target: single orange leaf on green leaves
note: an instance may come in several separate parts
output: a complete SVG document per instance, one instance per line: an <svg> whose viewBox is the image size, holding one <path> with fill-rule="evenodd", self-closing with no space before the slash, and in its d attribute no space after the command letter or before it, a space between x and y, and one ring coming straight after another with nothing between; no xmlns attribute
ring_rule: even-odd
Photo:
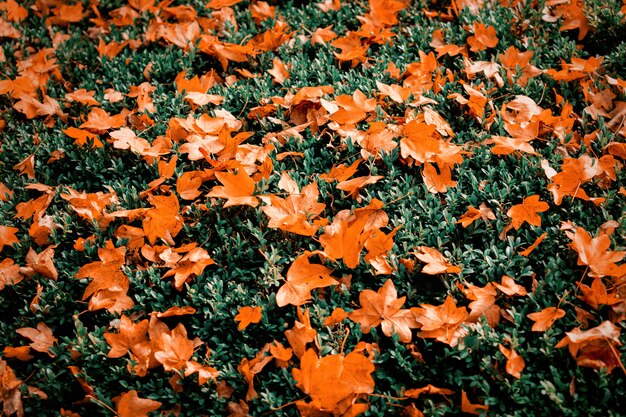
<svg viewBox="0 0 626 417"><path fill-rule="evenodd" d="M120 417L148 417L148 413L156 410L161 407L162 403L154 400L140 398L135 390L133 390L123 393L112 400L117 403L117 415Z"/></svg>
<svg viewBox="0 0 626 417"><path fill-rule="evenodd" d="M426 274L435 275L443 273L460 273L462 269L454 265L437 250L436 249L424 246L419 246L414 254L418 259L428 264L420 271Z"/></svg>
<svg viewBox="0 0 626 417"><path fill-rule="evenodd" d="M452 165L439 163L437 165L426 162L424 165L422 172L422 177L427 187L428 191L434 194L439 193L445 193L450 188L456 186L457 182L453 180L451 176L452 172Z"/></svg>
<svg viewBox="0 0 626 417"><path fill-rule="evenodd" d="M285 284L279 289L276 295L276 303L280 307L290 304L298 306L309 302L311 297L311 290L318 288L322 288L338 284L338 281L330 276L332 270L322 265L316 264L310 264L309 259L310 253L305 253L296 259L287 272Z"/></svg>
<svg viewBox="0 0 626 417"><path fill-rule="evenodd" d="M469 315L465 307L457 307L455 301L451 296L447 296L443 304L438 306L427 304L423 304L419 307L414 307L411 309L418 324L421 325L419 336L423 338L434 338L438 341L449 344L451 346L456 346L462 330L460 326L468 319Z"/></svg>
<svg viewBox="0 0 626 417"><path fill-rule="evenodd" d="M506 372L510 375L518 379L521 377L521 372L525 366L525 362L522 356L519 355L513 348L509 349L505 348L502 344L498 344L499 349L502 354L507 358L506 366Z"/></svg>
<svg viewBox="0 0 626 417"><path fill-rule="evenodd" d="M258 204L257 198L253 196L255 189L255 182L243 169L239 169L236 173L226 172L216 172L215 175L219 181L224 185L222 186L215 186L208 194L209 197L227 198L227 202L223 205L226 207L237 205L248 205L255 208Z"/></svg>
<svg viewBox="0 0 626 417"><path fill-rule="evenodd" d="M336 218L330 226L326 226L324 234L320 236L319 240L323 246L325 254L336 260L343 259L345 264L348 268L354 268L359 264L360 254L364 246L365 241L364 234L364 229L366 225L366 221L362 219L355 220L350 223L343 219Z"/></svg>
<svg viewBox="0 0 626 417"><path fill-rule="evenodd" d="M297 387L310 396L311 400L308 404L301 400L296 403L299 409L316 410L334 415L357 416L358 412L349 411L355 406L364 405L366 410L367 405L355 403L359 394L368 394L373 392L375 383L371 375L376 370L371 360L360 353L352 352L346 355L341 354L329 355L319 358L313 349L308 349L301 359L300 369L294 368L292 371L293 377L297 382Z"/></svg>
<svg viewBox="0 0 626 417"><path fill-rule="evenodd" d="M4 348L3 353L4 357L9 358L15 358L21 361L28 361L35 357L30 354L30 346L12 347L8 346Z"/></svg>
<svg viewBox="0 0 626 417"><path fill-rule="evenodd" d="M535 322L531 329L533 331L539 332L543 332L549 329L557 319L561 318L565 316L565 311L556 307L549 307L544 309L539 312L533 313L527 315L528 318Z"/></svg>
<svg viewBox="0 0 626 417"><path fill-rule="evenodd" d="M360 293L359 298L361 308L352 312L348 316L350 320L360 323L363 333L369 333L370 329L380 324L382 330L385 335L390 337L394 334L398 334L401 342L409 343L412 337L411 330L418 326L410 309L401 309L406 297L398 298L396 289L392 281L388 279L383 286L376 292L369 290L364 290Z"/></svg>
<svg viewBox="0 0 626 417"><path fill-rule="evenodd" d="M151 196L150 201L154 207L145 211L143 222L143 229L151 245L154 244L158 238L162 239L170 245L174 245L174 239L183 227L184 222L182 216L179 214L180 206L178 199L173 193L168 196Z"/></svg>
<svg viewBox="0 0 626 417"><path fill-rule="evenodd" d="M473 32L475 33L467 38L467 43L470 47L470 50L474 52L482 51L494 47L498 44L499 40L496 34L495 28L492 26L486 26L482 23L478 22L474 22L473 27Z"/></svg>
<svg viewBox="0 0 626 417"><path fill-rule="evenodd" d="M481 218L486 221L489 220L495 220L496 218L493 212L485 203L481 203L478 209L477 209L472 206L469 207L465 214L462 215L456 223L459 224L459 223L465 228L466 228L475 221Z"/></svg>
<svg viewBox="0 0 626 417"><path fill-rule="evenodd" d="M164 327L149 326L149 331L153 353L156 360L161 363L166 371L175 370L181 370L186 364L194 353L194 341L187 338L187 332L183 324L179 323L174 329L170 331ZM152 320L158 320L153 317Z"/></svg>
<svg viewBox="0 0 626 417"><path fill-rule="evenodd" d="M51 330L45 323L41 322L37 324L37 328L20 328L15 331L19 334L31 340L30 348L39 352L46 353L53 358L55 355L48 350L59 341L53 334Z"/></svg>
<svg viewBox="0 0 626 417"><path fill-rule="evenodd" d="M0 291L4 289L7 285L14 285L22 281L24 277L20 272L20 266L13 261L13 259L7 258L0 262Z"/></svg>
<svg viewBox="0 0 626 417"><path fill-rule="evenodd" d="M234 319L238 324L238 329L242 330L249 326L250 324L254 323L258 323L261 321L263 308L259 306L252 307L248 306L244 306L239 309L237 314Z"/></svg>
<svg viewBox="0 0 626 417"><path fill-rule="evenodd" d="M356 173L361 162L364 160L360 158L353 162L350 166L344 164L334 165L328 173L321 174L319 178L328 182L337 181L342 182L346 180L352 176Z"/></svg>
<svg viewBox="0 0 626 417"><path fill-rule="evenodd" d="M605 234L601 234L596 237L592 238L589 233L579 226L572 237L571 247L578 253L578 265L586 265L590 268L589 276L593 277L614 276L622 276L626 271L623 265L618 266L616 263L622 260L626 254L626 251L612 251L608 250L611 244L610 238Z"/></svg>
<svg viewBox="0 0 626 417"><path fill-rule="evenodd" d="M122 315L120 321L118 333L105 333L104 338L111 348L107 355L110 358L118 358L124 356L133 348L148 343L148 320L143 320L138 323L133 323L132 320L124 315Z"/></svg>
<svg viewBox="0 0 626 417"><path fill-rule="evenodd" d="M439 388L430 384L429 384L421 388L410 389L405 391L404 395L407 397L416 399L423 394L432 395L436 394L443 395L450 395L454 394L454 391L447 389L443 388Z"/></svg>
<svg viewBox="0 0 626 417"><path fill-rule="evenodd" d="M548 234L549 233L545 232L537 238L533 244L526 249L520 252L518 253L523 256L528 257L532 251L534 251L543 240L547 237Z"/></svg>
<svg viewBox="0 0 626 417"><path fill-rule="evenodd" d="M489 409L488 405L474 404L470 403L470 402L465 391L462 391L462 411L469 414L476 415L481 415Z"/></svg>
<svg viewBox="0 0 626 417"><path fill-rule="evenodd" d="M343 181L336 185L338 189L348 192L348 196L353 198L357 200L357 202L361 202L361 197L359 193L361 189L370 184L373 184L385 177L381 176L362 176L347 180Z"/></svg>
<svg viewBox="0 0 626 417"><path fill-rule="evenodd" d="M619 295L613 292L607 292L607 289L601 278L594 278L590 287L580 282L576 283L583 295L577 297L584 301L595 310L599 309L600 305L612 305L617 304L623 301L619 296Z"/></svg>
<svg viewBox="0 0 626 417"><path fill-rule="evenodd" d="M507 295L512 296L514 295L523 296L527 295L527 291L524 287L516 284L512 277L505 275L502 278L502 284L493 283L493 285L502 292Z"/></svg>
<svg viewBox="0 0 626 417"><path fill-rule="evenodd" d="M0 225L0 253L5 245L12 245L19 242L19 240L16 236L16 234L19 230L18 228L5 226Z"/></svg>
<svg viewBox="0 0 626 417"><path fill-rule="evenodd" d="M541 218L538 213L547 211L549 209L549 205L545 202L539 200L540 196L538 195L531 195L533 196L526 197L521 204L516 205L510 208L507 212L507 216L511 218L513 227L517 230L526 222L535 226L541 226Z"/></svg>

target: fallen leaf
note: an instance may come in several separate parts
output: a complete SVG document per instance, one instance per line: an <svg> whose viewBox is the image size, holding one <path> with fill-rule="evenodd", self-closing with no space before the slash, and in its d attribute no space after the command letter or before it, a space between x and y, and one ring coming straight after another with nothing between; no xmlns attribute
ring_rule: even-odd
<svg viewBox="0 0 626 417"><path fill-rule="evenodd" d="M121 417L148 417L148 413L156 410L161 407L162 403L154 400L140 398L135 390L133 390L123 393L112 400L117 403L117 414Z"/></svg>
<svg viewBox="0 0 626 417"><path fill-rule="evenodd" d="M507 358L506 367L506 372L510 375L518 379L522 378L521 377L521 372L525 366L525 362L522 356L518 355L513 348L509 349L505 348L502 344L498 344L499 349L502 354Z"/></svg>
<svg viewBox="0 0 626 417"><path fill-rule="evenodd" d="M510 208L507 212L507 216L511 218L513 227L517 230L526 222L535 226L541 226L541 218L538 213L547 211L549 209L549 205L545 202L539 201L540 195L531 195L533 196L526 197L521 204L516 205Z"/></svg>
<svg viewBox="0 0 626 417"><path fill-rule="evenodd" d="M565 316L565 311L556 307L549 307L544 309L539 312L533 313L527 315L528 318L535 322L531 329L532 331L543 332L549 329L557 319L561 318Z"/></svg>
<svg viewBox="0 0 626 417"><path fill-rule="evenodd" d="M253 323L258 323L261 321L263 308L258 306L255 307L245 306L239 309L237 314L234 319L238 324L238 328L240 331L244 329Z"/></svg>
<svg viewBox="0 0 626 417"><path fill-rule="evenodd" d="M377 327L380 323L382 331L385 335L390 337L394 334L398 334L400 342L409 343L412 338L411 329L419 327L410 309L400 309L405 301L406 297L397 298L397 292L392 281L388 279L383 286L376 292L369 290L362 290L359 296L361 308L348 314L349 319L360 324L363 333L369 333L372 327Z"/></svg>
<svg viewBox="0 0 626 417"><path fill-rule="evenodd" d="M287 271L285 284L279 289L276 295L276 303L280 307L290 304L298 306L309 302L311 297L311 290L318 288L324 288L333 285L337 285L339 282L330 276L332 270L320 264L311 264L309 260L311 254L305 253L297 258Z"/></svg>

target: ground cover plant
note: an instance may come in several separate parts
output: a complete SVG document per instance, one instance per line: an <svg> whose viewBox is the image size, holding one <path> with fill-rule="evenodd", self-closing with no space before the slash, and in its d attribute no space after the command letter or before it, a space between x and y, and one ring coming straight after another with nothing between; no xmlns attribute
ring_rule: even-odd
<svg viewBox="0 0 626 417"><path fill-rule="evenodd" d="M184 0L5 0L0 5L0 408L5 416L380 416L401 415L626 416L625 336L626 300L626 184L626 4L615 0L300 1Z"/></svg>

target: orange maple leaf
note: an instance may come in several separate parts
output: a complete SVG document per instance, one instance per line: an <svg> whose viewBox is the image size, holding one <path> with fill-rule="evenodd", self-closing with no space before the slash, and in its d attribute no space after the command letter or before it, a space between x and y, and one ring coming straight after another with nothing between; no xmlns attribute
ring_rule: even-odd
<svg viewBox="0 0 626 417"><path fill-rule="evenodd" d="M274 57L273 62L273 67L267 71L272 77L274 82L282 85L286 79L288 79L290 75L288 70L284 63L277 57Z"/></svg>
<svg viewBox="0 0 626 417"><path fill-rule="evenodd" d="M125 262L124 256L125 252L125 247L115 248L112 242L108 241L105 248L98 249L98 255L101 261L96 261L82 266L76 274L74 278L93 278L91 282L85 289L82 299L85 300L90 297L92 297L89 303L89 310L92 311L105 308L111 312L118 313L133 306L134 302L127 294L129 287L129 278L123 273L121 269Z"/></svg>
<svg viewBox="0 0 626 417"><path fill-rule="evenodd" d="M154 316L152 316L149 325L150 346L155 359L161 364L166 371L176 370L181 371L193 354L195 346L194 341L187 338L187 332L183 324L179 323L172 331Z"/></svg>
<svg viewBox="0 0 626 417"><path fill-rule="evenodd" d="M424 246L417 246L417 252L413 252L417 258L423 262L428 264L423 268L421 272L426 274L435 275L443 273L460 273L462 269L454 265L437 250L436 249Z"/></svg>
<svg viewBox="0 0 626 417"><path fill-rule="evenodd" d="M517 230L526 222L537 227L541 225L541 217L536 213L544 212L549 209L549 205L545 202L539 201L540 195L531 195L533 196L526 197L521 204L516 205L510 208L507 212L507 216L511 218L513 227Z"/></svg>
<svg viewBox="0 0 626 417"><path fill-rule="evenodd" d="M419 327L410 309L400 309L405 301L406 297L397 298L397 292L392 281L388 279L383 286L376 292L369 290L364 290L360 293L359 298L361 308L352 312L348 316L351 320L360 323L363 333L369 333L371 328L380 325L382 330L385 335L390 337L394 334L398 334L401 342L408 343L412 340L411 328Z"/></svg>
<svg viewBox="0 0 626 417"><path fill-rule="evenodd" d="M163 275L163 278L174 276L174 285L177 290L182 290L183 285L192 275L199 276L207 266L215 264L215 262L204 248L195 247L183 256L176 259L176 261L171 264L172 268Z"/></svg>
<svg viewBox="0 0 626 417"><path fill-rule="evenodd" d="M26 258L26 267L20 268L20 273L30 277L37 273L45 277L56 281L58 277L58 272L53 262L54 254L54 249L57 245L53 245L48 247L38 254L31 248L30 248Z"/></svg>
<svg viewBox="0 0 626 417"><path fill-rule="evenodd" d="M602 174L602 169L595 158L591 158L586 153L577 159L573 158L565 158L561 168L561 172L557 173L551 177L553 183L548 185L548 189L553 195L554 201L556 205L560 205L564 196L568 196L585 200L590 200L595 204L599 204L605 200L602 198L590 198L581 186L588 182L596 176Z"/></svg>
<svg viewBox="0 0 626 417"><path fill-rule="evenodd" d="M20 328L16 330L16 333L31 340L32 342L29 346L34 350L39 352L46 353L51 357L55 356L49 349L53 347L59 340L53 335L52 330L45 324L45 323L41 322L37 324L37 328Z"/></svg>
<svg viewBox="0 0 626 417"><path fill-rule="evenodd" d="M131 319L122 314L119 326L119 333L105 333L104 336L106 341L111 347L107 355L110 358L118 358L123 356L133 349L141 349L148 341L147 337L148 329L148 320L143 320L138 323L133 323Z"/></svg>
<svg viewBox="0 0 626 417"><path fill-rule="evenodd" d="M611 292L607 292L607 289L601 278L594 278L590 287L580 282L576 283L582 292L582 296L578 296L578 298L584 301L595 310L599 309L601 305L613 305L618 304L623 301L618 294Z"/></svg>
<svg viewBox="0 0 626 417"><path fill-rule="evenodd" d="M581 331L580 328L575 328L570 332L566 332L566 335L554 348L561 348L567 346L572 356L577 362L578 366L588 367L596 369L605 368L608 374L616 367L620 366L623 371L624 367L621 362L619 352L615 346L622 346L619 338L621 329L609 321L604 321L598 326L586 331Z"/></svg>
<svg viewBox="0 0 626 417"><path fill-rule="evenodd" d="M135 390L133 390L123 393L119 396L114 398L113 401L117 403L117 415L120 417L148 417L148 413L156 410L161 407L162 403L154 400L140 398Z"/></svg>
<svg viewBox="0 0 626 417"><path fill-rule="evenodd" d="M443 305L438 306L423 304L419 307L415 307L411 308L416 320L421 326L419 336L425 338L434 338L438 341L449 344L451 346L456 346L462 333L461 324L465 322L469 315L465 307L461 307L457 308L454 299L448 295Z"/></svg>
<svg viewBox="0 0 626 417"><path fill-rule="evenodd" d="M477 322L483 317L485 317L490 327L495 328L499 322L501 314L500 308L495 304L497 292L493 284L488 282L484 287L480 287L470 284L466 284L468 287L464 287L459 283L457 283L457 287L462 291L469 300L473 301L469 303L468 307L470 311L467 321L472 322Z"/></svg>
<svg viewBox="0 0 626 417"><path fill-rule="evenodd" d="M319 178L328 182L338 181L342 182L346 180L355 174L361 162L364 160L360 158L353 162L350 166L344 164L334 165L328 173L321 174Z"/></svg>
<svg viewBox="0 0 626 417"><path fill-rule="evenodd" d="M367 43L363 43L360 36L353 32L347 32L349 33L345 36L338 38L331 43L332 46L341 50L341 52L334 52L335 57L341 62L350 62L353 69L359 64L367 61L367 56L366 56L369 46Z"/></svg>
<svg viewBox="0 0 626 417"><path fill-rule="evenodd" d="M549 329L557 319L561 318L565 316L565 311L556 307L548 307L538 312L532 313L527 315L527 317L535 322L531 329L531 331L543 332Z"/></svg>
<svg viewBox="0 0 626 417"><path fill-rule="evenodd" d="M439 388L430 384L429 384L421 388L417 388L406 390L404 394L407 397L416 399L423 394L434 395L434 394L445 395L450 395L454 394L454 391L447 389L443 388Z"/></svg>
<svg viewBox="0 0 626 417"><path fill-rule="evenodd" d="M345 265L349 268L354 268L358 265L360 258L360 254L363 248L365 241L363 234L366 223L364 219L357 219L349 223L344 218L335 218L333 222L330 226L326 226L324 234L320 236L319 240L323 246L325 254L336 260L343 258Z"/></svg>
<svg viewBox="0 0 626 417"><path fill-rule="evenodd" d="M371 360L360 353L352 352L344 356L343 354L329 355L319 358L313 349L309 349L301 358L300 369L296 368L292 370L293 377L297 382L297 387L310 396L311 400L308 404L301 400L295 403L302 414L307 414L306 410L315 410L336 415L356 416L367 409L367 404L356 402L361 394L369 394L373 392L375 383L371 375L375 368Z"/></svg>
<svg viewBox="0 0 626 417"><path fill-rule="evenodd" d="M290 194L285 200L275 195L265 196L259 196L267 205L261 208L270 219L267 227L274 228L278 228L289 232L306 236L313 236L321 226L327 223L327 219L317 219L318 215L325 209L326 205L318 202L319 192L317 184L314 182L305 186L300 193L300 191L294 181L290 186L290 190L287 190ZM281 178L288 178L293 181L285 172Z"/></svg>
<svg viewBox="0 0 626 417"><path fill-rule="evenodd" d="M477 404L470 403L470 402L465 391L462 391L462 411L469 414L476 415L481 415L489 409L489 406L485 405Z"/></svg>
<svg viewBox="0 0 626 417"><path fill-rule="evenodd" d="M154 207L145 211L143 222L143 229L151 245L154 244L159 237L171 246L175 244L173 239L183 229L184 221L180 213L180 205L178 199L173 193L168 196L150 196L149 199Z"/></svg>
<svg viewBox="0 0 626 417"><path fill-rule="evenodd" d="M593 277L614 276L622 276L626 267L616 265L616 263L622 260L626 255L626 251L608 251L611 244L610 238L605 234L601 234L595 238L591 238L590 234L579 226L573 236L569 236L572 240L571 246L578 254L578 265L586 265L590 268L589 276Z"/></svg>
<svg viewBox="0 0 626 417"><path fill-rule="evenodd" d="M476 52L485 50L489 48L494 48L498 44L499 40L496 34L495 28L492 26L486 26L482 23L478 22L474 22L473 27L473 34L467 38L467 43L470 47L470 51Z"/></svg>
<svg viewBox="0 0 626 417"><path fill-rule="evenodd" d="M65 97L69 102L77 102L85 105L94 106L98 106L101 104L94 98L95 90L88 91L81 88L66 94Z"/></svg>
<svg viewBox="0 0 626 417"><path fill-rule="evenodd" d="M23 280L24 276L20 272L20 266L13 261L13 259L7 258L0 261L0 291L4 289L8 285L13 285L17 284Z"/></svg>
<svg viewBox="0 0 626 417"><path fill-rule="evenodd" d="M125 123L125 116L122 114L112 116L104 110L96 106L89 114L86 121L78 127L81 128L91 130L99 133L114 128L121 128Z"/></svg>
<svg viewBox="0 0 626 417"><path fill-rule="evenodd" d="M215 186L208 194L209 197L227 198L227 202L223 205L226 207L237 205L248 205L255 208L258 204L257 198L253 196L255 188L255 183L245 170L239 169L236 173L226 172L216 172L215 175L219 181L224 185L222 186Z"/></svg>
<svg viewBox="0 0 626 417"><path fill-rule="evenodd" d="M498 344L499 349L502 354L506 357L507 361L505 367L507 373L515 378L520 379L521 373L525 366L525 362L522 356L519 355L513 348L509 349L505 348L502 344Z"/></svg>
<svg viewBox="0 0 626 417"><path fill-rule="evenodd" d="M373 184L385 177L381 176L373 176L364 176L358 177L348 180L343 181L336 185L338 189L348 192L348 196L353 198L357 200L357 202L361 202L361 197L359 193L361 189L370 184Z"/></svg>
<svg viewBox="0 0 626 417"><path fill-rule="evenodd" d="M3 355L7 358L15 358L21 361L28 361L34 358L30 353L31 346L26 346L14 347L6 346L3 350Z"/></svg>
<svg viewBox="0 0 626 417"><path fill-rule="evenodd" d="M358 89L356 89L352 95L353 96L345 95L335 96L335 102L338 107L337 111L333 112L330 117L334 121L342 125L349 124L355 124L366 119L367 115L376 109L376 101L374 98L368 99L367 96Z"/></svg>
<svg viewBox="0 0 626 417"><path fill-rule="evenodd" d="M298 306L309 302L311 297L311 290L318 288L322 288L338 284L338 281L330 276L332 270L322 265L309 263L309 257L313 254L306 252L296 259L287 272L285 284L279 289L276 295L276 303L280 307L290 304Z"/></svg>
<svg viewBox="0 0 626 417"><path fill-rule="evenodd" d="M496 218L492 210L487 207L485 203L481 203L478 210L474 206L470 206L466 212L459 219L456 223L459 224L459 223L465 228L469 227L473 222L481 218L486 221L489 220L495 220Z"/></svg>
<svg viewBox="0 0 626 417"><path fill-rule="evenodd" d="M434 194L439 193L445 193L448 189L448 188L456 186L456 181L452 180L451 176L452 170L452 166L444 163L439 163L436 165L429 163L425 163L422 172L422 177L427 187L428 191Z"/></svg>
<svg viewBox="0 0 626 417"><path fill-rule="evenodd" d="M508 155L515 152L526 153L533 155L538 155L532 146L527 139L523 138L515 138L500 136L492 136L490 141L496 145L491 148L491 152L496 155Z"/></svg>
<svg viewBox="0 0 626 417"><path fill-rule="evenodd" d="M313 343L317 343L317 331L311 327L309 309L301 310L298 306L297 311L298 320L295 321L293 328L285 331L285 336L293 350L293 353L298 357L302 357L306 350L308 344Z"/></svg>
<svg viewBox="0 0 626 417"><path fill-rule="evenodd" d="M259 306L252 307L248 306L244 306L239 309L237 314L234 319L238 324L238 329L242 330L249 326L250 324L254 323L258 323L261 321L263 308Z"/></svg>
<svg viewBox="0 0 626 417"><path fill-rule="evenodd" d="M4 226L0 225L0 253L5 245L12 245L19 242L19 240L15 234L20 230L14 227Z"/></svg>
<svg viewBox="0 0 626 417"><path fill-rule="evenodd" d="M523 296L527 295L527 291L524 287L517 284L515 282L512 278L506 275L502 275L502 284L493 283L493 285L498 289L505 294L509 296L517 295L518 296Z"/></svg>
<svg viewBox="0 0 626 417"><path fill-rule="evenodd" d="M105 145L99 139L97 134L92 133L87 130L84 130L73 127L70 127L61 131L67 135L67 136L75 140L75 144L81 147L87 145L91 140L93 148L101 148Z"/></svg>

